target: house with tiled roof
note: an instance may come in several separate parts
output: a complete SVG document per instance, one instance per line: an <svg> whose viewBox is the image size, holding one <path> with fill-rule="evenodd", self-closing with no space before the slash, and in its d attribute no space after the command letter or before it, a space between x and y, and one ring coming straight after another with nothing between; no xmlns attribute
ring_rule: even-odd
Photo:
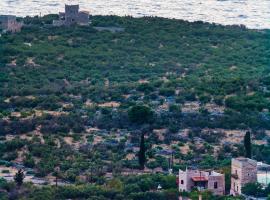
<svg viewBox="0 0 270 200"><path fill-rule="evenodd" d="M214 171L203 171L195 169L186 169L185 171L179 170L178 183L180 193L181 192L185 191L189 192L193 190L193 189L197 189L200 191L208 190L212 192L216 195L224 195L225 193L225 175Z"/></svg>

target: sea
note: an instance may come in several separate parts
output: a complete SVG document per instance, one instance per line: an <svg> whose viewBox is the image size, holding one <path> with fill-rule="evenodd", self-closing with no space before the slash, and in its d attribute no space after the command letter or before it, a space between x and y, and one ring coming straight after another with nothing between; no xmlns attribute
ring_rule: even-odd
<svg viewBox="0 0 270 200"><path fill-rule="evenodd" d="M0 14L10 14L20 16L27 16L44 15L52 13L57 13L64 10L64 4L80 4L81 10L87 10L93 15L107 15L130 16L138 17L149 16L156 16L160 17L181 19L191 21L202 21L227 25L244 25L249 28L254 29L270 29L270 0L0 0Z"/></svg>

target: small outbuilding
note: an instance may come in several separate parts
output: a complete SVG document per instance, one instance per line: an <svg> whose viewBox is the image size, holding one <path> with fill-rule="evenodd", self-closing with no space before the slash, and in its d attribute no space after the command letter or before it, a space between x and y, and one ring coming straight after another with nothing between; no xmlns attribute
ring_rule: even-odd
<svg viewBox="0 0 270 200"><path fill-rule="evenodd" d="M23 23L17 21L16 16L12 15L0 15L0 28L2 31L3 32L10 32L15 33L20 32L23 25Z"/></svg>

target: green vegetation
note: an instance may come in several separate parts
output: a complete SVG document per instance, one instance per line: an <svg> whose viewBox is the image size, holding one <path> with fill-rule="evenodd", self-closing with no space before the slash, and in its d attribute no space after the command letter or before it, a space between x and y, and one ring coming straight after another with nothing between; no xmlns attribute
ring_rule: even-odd
<svg viewBox="0 0 270 200"><path fill-rule="evenodd" d="M25 177L24 172L23 173L22 169L19 169L17 173L15 174L14 181L16 182L17 186L19 186L20 187L23 183L23 181Z"/></svg>
<svg viewBox="0 0 270 200"><path fill-rule="evenodd" d="M139 160L140 169L144 169L145 168L146 158L145 152L146 154L145 140L144 138L145 136L143 132L141 135L140 145L140 149L138 154Z"/></svg>
<svg viewBox="0 0 270 200"><path fill-rule="evenodd" d="M128 115L131 122L134 122L139 124L143 124L148 123L152 120L153 116L153 112L149 107L145 106L137 105L138 106L134 106L129 110Z"/></svg>
<svg viewBox="0 0 270 200"><path fill-rule="evenodd" d="M251 133L249 132L248 131L245 135L244 139L244 143L245 149L246 157L251 159L252 155L252 150L251 137Z"/></svg>
<svg viewBox="0 0 270 200"><path fill-rule="evenodd" d="M255 197L268 197L266 196L270 194L270 185L267 186L269 187L264 188L261 184L257 183L249 183L245 185L242 189L243 194L244 194Z"/></svg>
<svg viewBox="0 0 270 200"><path fill-rule="evenodd" d="M258 160L270 163L269 131L270 127L270 67L270 32L266 30L249 30L242 26L224 26L200 22L191 23L179 20L147 17L141 18L107 16L93 16L91 27L54 27L50 25L56 15L50 15L42 18L29 17L22 19L28 25L21 33L0 36L0 165L11 166L15 161L32 169L35 176L44 177L50 175L75 184L71 186L34 188L24 183L26 199L165 199L169 196L174 200L177 195L175 183L162 184L163 192L155 191L157 184L170 177L161 175L129 176L144 166L147 170L168 172L168 159L174 158L172 165L174 172L189 165L195 165L203 169L226 169L230 164L230 157L245 156L245 144L237 141L242 135L233 138L237 131L245 132L249 129L253 138L259 141L250 148L253 157ZM95 26L123 27L123 32L97 31ZM212 194L206 193L206 197L216 199ZM196 198L198 194L194 191L190 198ZM9 192L9 184L4 184L5 190ZM140 145L144 147L139 156ZM123 177L124 172L129 175Z"/></svg>
<svg viewBox="0 0 270 200"><path fill-rule="evenodd" d="M175 176L153 175L142 175L138 176L119 177L109 180L104 184L84 184L61 186L49 186L37 187L31 184L24 184L21 189L13 192L13 199L25 200L23 199L32 200L53 200L76 199L107 200L177 200L179 195L177 189ZM221 197L215 196L208 191L201 192L203 198L209 200L243 200L239 197ZM9 191L13 187L13 184L0 179L0 199L7 200L7 193L3 192L5 190ZM195 190L190 193L182 193L181 196L187 196L193 200L198 200L199 192ZM158 185L162 185L162 189L157 189Z"/></svg>
<svg viewBox="0 0 270 200"><path fill-rule="evenodd" d="M171 200L178 200L178 193L176 187L176 179L174 176L154 175L142 175L135 177L135 176L115 178L106 182L106 184L86 184L62 186L54 187L56 186L50 186L36 187L30 184L24 184L20 190L16 191L16 198L13 197L13 199L42 200L51 200L55 199L59 200L66 199L88 199L117 200L124 200L128 199L133 200L139 200L156 199L165 200L169 198ZM0 188L8 191L13 187L11 183L8 183L0 179ZM6 194L0 189L0 197L4 200L8 199ZM163 187L162 191L158 191L157 187L159 183Z"/></svg>
<svg viewBox="0 0 270 200"><path fill-rule="evenodd" d="M199 199L199 195L203 196L202 197L202 199L213 200L244 200L244 198L240 197L230 197L232 196L225 197L215 196L210 192L208 191L200 192L196 190L193 191L189 193L185 193L187 192L182 193L181 195L185 197L188 197L193 200L197 200Z"/></svg>

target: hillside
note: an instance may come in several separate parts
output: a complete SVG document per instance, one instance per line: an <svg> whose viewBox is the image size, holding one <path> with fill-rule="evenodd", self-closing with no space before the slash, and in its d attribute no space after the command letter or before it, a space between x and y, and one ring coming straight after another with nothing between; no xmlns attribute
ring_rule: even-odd
<svg viewBox="0 0 270 200"><path fill-rule="evenodd" d="M42 177L53 176L57 167L60 167L60 177L71 182L84 181L90 169L95 173L94 181L100 180L102 176L111 172L115 174L138 168L137 153L139 148L140 132L146 131L147 161L147 169L159 170L168 170L168 156L174 155L174 169L183 168L187 165L196 165L202 168L220 168L226 166L232 156L243 156L243 136L248 129L252 129L254 144L254 158L270 163L268 142L270 138L270 31L249 30L244 27L215 25L201 22L190 23L185 21L156 18L107 17L93 16L91 27L56 28L42 24L50 22L51 16L47 16L41 19L33 18L24 18L25 22L29 24L21 33L14 35L1 35L0 40L0 127L0 160L22 164L33 169L36 176ZM128 112L134 105L146 105L153 113L153 118L148 122L146 127L132 121ZM96 27L110 27L109 31L100 31ZM114 28L124 28L115 32Z"/></svg>

